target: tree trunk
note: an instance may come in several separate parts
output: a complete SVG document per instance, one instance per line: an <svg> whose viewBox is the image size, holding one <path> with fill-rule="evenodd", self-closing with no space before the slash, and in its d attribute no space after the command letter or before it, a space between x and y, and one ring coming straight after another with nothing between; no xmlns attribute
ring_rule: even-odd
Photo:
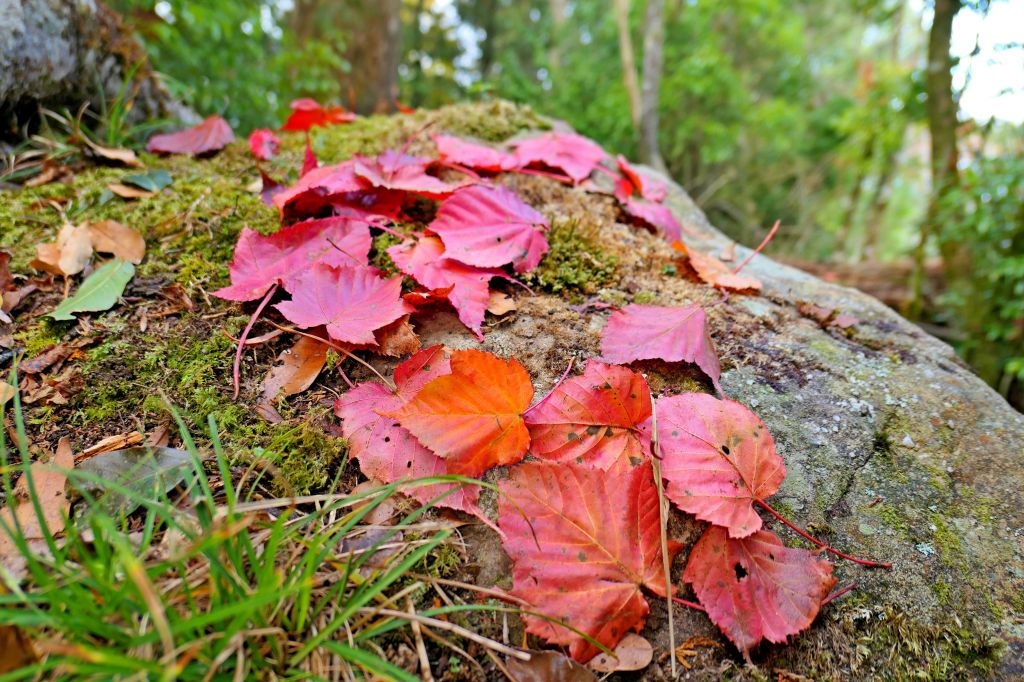
<svg viewBox="0 0 1024 682"><path fill-rule="evenodd" d="M365 0L352 11L347 23L351 31L351 41L346 56L351 67L350 71L342 75L355 110L360 114L388 113L396 111L398 76L398 67L402 52L401 0Z"/></svg>
<svg viewBox="0 0 1024 682"><path fill-rule="evenodd" d="M927 104L926 108L930 135L930 165L932 186L926 216L920 232L919 240L914 257L916 266L912 283L913 294L907 314L912 319L919 316L923 300L924 265L929 242L939 234L940 204L944 196L957 185L959 178L957 167L958 156L956 131L957 125L957 106L952 87L953 60L950 54L950 46L953 20L961 6L961 0L935 0L933 22L929 34L926 81ZM954 264L946 262L947 271L953 273ZM954 254L943 253L944 260Z"/></svg>
<svg viewBox="0 0 1024 682"><path fill-rule="evenodd" d="M567 0L549 0L549 8L553 27L548 55L549 68L553 74L561 69L561 41L568 10L567 5Z"/></svg>
<svg viewBox="0 0 1024 682"><path fill-rule="evenodd" d="M629 22L630 0L614 0L620 56L624 83L630 103L630 111L634 127L639 131L641 114L641 95L637 75L635 59Z"/></svg>
<svg viewBox="0 0 1024 682"><path fill-rule="evenodd" d="M39 106L76 110L87 100L98 112L102 98L108 104L118 97L126 78L134 71L131 82L121 96L129 103L128 122L160 118L197 119L196 114L172 98L152 70L145 52L118 15L98 0L80 0L76 2L54 2L46 0L0 0L0 138L16 139L23 133L22 126L37 115Z"/></svg>
<svg viewBox="0 0 1024 682"><path fill-rule="evenodd" d="M649 0L645 20L645 34L641 100L640 133L641 140L639 152L642 161L661 171L665 171L665 165L660 153L658 143L660 85L662 73L664 34L664 0Z"/></svg>

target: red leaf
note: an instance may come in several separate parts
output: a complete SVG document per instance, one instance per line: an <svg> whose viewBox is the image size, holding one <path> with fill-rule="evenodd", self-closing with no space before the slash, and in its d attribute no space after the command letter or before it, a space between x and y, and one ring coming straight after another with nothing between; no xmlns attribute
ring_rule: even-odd
<svg viewBox="0 0 1024 682"><path fill-rule="evenodd" d="M254 157L262 161L268 161L274 157L279 152L280 140L270 129L257 129L253 131L248 139L250 149Z"/></svg>
<svg viewBox="0 0 1024 682"><path fill-rule="evenodd" d="M667 195L667 189L666 185L652 178L646 177L634 168L623 155L618 155L617 162L620 170L627 179L632 187L636 191L645 199L652 202L659 203L665 199Z"/></svg>
<svg viewBox="0 0 1024 682"><path fill-rule="evenodd" d="M432 290L451 288L447 298L457 311L459 318L479 339L483 339L482 326L489 297L489 282L492 277L505 276L498 268L480 268L467 265L446 257L444 247L439 238L424 236L414 242L410 240L389 248L388 253L397 267L404 273L412 277L420 284Z"/></svg>
<svg viewBox="0 0 1024 682"><path fill-rule="evenodd" d="M446 135L435 135L433 138L442 161L475 169L494 172L512 170L518 167L518 162L514 154Z"/></svg>
<svg viewBox="0 0 1024 682"><path fill-rule="evenodd" d="M514 359L505 360L489 353L475 350L462 350L451 353L451 374L435 378L427 384L401 409L386 413L411 432L421 443L446 460L449 472L476 477L494 466L514 464L524 458L529 445L529 434L522 416L533 396L533 388L526 370Z"/></svg>
<svg viewBox="0 0 1024 682"><path fill-rule="evenodd" d="M656 404L659 442L661 447L663 476L668 483L665 495L684 511L696 515L699 519L727 528L731 537L745 537L761 529L762 521L752 506L754 501L765 499L776 493L785 476L783 460L776 452L773 440L762 420L737 401L721 400L699 392L659 398Z"/></svg>
<svg viewBox="0 0 1024 682"><path fill-rule="evenodd" d="M641 463L649 450L651 406L649 387L642 376L623 367L605 364L591 358L582 375L568 379L558 386L525 416L531 438L531 453L540 458L558 462L574 462L607 470L616 465L627 467Z"/></svg>
<svg viewBox="0 0 1024 682"><path fill-rule="evenodd" d="M519 165L523 167L533 164L541 164L547 167L560 169L577 183L588 177L594 169L606 156L604 150L594 142L583 136L573 133L552 132L536 137L512 143L516 147L515 156Z"/></svg>
<svg viewBox="0 0 1024 682"><path fill-rule="evenodd" d="M317 208L328 203L326 198L340 194L359 191L367 188L368 184L357 178L354 172L354 162L346 161L338 164L320 167L302 175L298 182L274 198L275 204L283 210L291 205L311 194L316 201Z"/></svg>
<svg viewBox="0 0 1024 682"><path fill-rule="evenodd" d="M324 126L348 123L356 119L356 115L347 111L341 107L334 107L324 108L314 100L307 98L292 101L290 106L293 111L281 129L287 131L306 131L315 126Z"/></svg>
<svg viewBox="0 0 1024 682"><path fill-rule="evenodd" d="M749 650L763 639L778 643L809 627L836 581L832 574L832 565L807 549L787 548L772 532L760 531L742 540L729 538L724 528L710 525L692 550L682 578L691 585L711 619L749 660Z"/></svg>
<svg viewBox="0 0 1024 682"><path fill-rule="evenodd" d="M630 304L612 314L603 332L602 339L602 356L606 361L617 364L625 364L638 360L659 359L671 362L687 362L697 364L711 379L715 387L720 390L720 365L713 343L706 329L706 314L702 307L696 304L680 307L665 307Z"/></svg>
<svg viewBox="0 0 1024 682"><path fill-rule="evenodd" d="M506 533L505 548L513 562L513 594L532 604L534 610L568 624L612 649L629 630L641 630L650 609L640 589L644 587L663 597L668 589L661 556L659 506L650 461L624 470L615 476L579 465L528 462L512 469L507 480L500 483L498 526ZM600 650L570 630L534 616L525 616L527 631L555 644L566 645L573 658L584 663ZM681 546L669 543L670 561Z"/></svg>
<svg viewBox="0 0 1024 682"><path fill-rule="evenodd" d="M622 206L628 216L643 224L652 228L668 241L673 242L680 239L682 227L670 209L662 205L633 198L629 198Z"/></svg>
<svg viewBox="0 0 1024 682"><path fill-rule="evenodd" d="M260 192L261 201L268 206L274 206L274 197L283 192L286 188L280 183L261 169L259 170L261 176L262 186Z"/></svg>
<svg viewBox="0 0 1024 682"><path fill-rule="evenodd" d="M266 236L244 227L235 248L230 270L232 284L212 293L220 298L236 301L248 301L262 297L271 286L318 263L335 266L366 265L371 242L369 229L366 223L341 217L335 217L297 223Z"/></svg>
<svg viewBox="0 0 1024 682"><path fill-rule="evenodd" d="M229 125L222 117L215 115L209 117L199 124L191 128L174 133L157 135L151 137L147 144L147 151L156 153L183 154L198 155L219 150L234 140L234 135Z"/></svg>
<svg viewBox="0 0 1024 682"><path fill-rule="evenodd" d="M391 483L406 479L448 474L447 463L422 445L406 430L389 417L384 417L379 413L399 410L424 385L434 378L450 373L449 353L443 346L437 345L421 351L397 367L394 374L397 392L393 393L379 383L369 382L360 384L338 398L334 405L335 414L341 418L343 434L349 441L350 453L358 462L363 473L369 478ZM478 505L479 487L438 484L406 488L404 492L424 504L450 489L457 488L437 504L483 517Z"/></svg>
<svg viewBox="0 0 1024 682"><path fill-rule="evenodd" d="M375 269L364 267L332 267L321 263L284 278L283 286L292 296L291 300L280 303L275 306L287 319L301 327L325 326L330 338L346 343L378 345L373 331L392 322L414 310L401 300L401 276L383 280Z"/></svg>
<svg viewBox="0 0 1024 682"><path fill-rule="evenodd" d="M690 264L701 280L710 285L735 291L758 290L762 288L762 282L757 279L736 274L720 260L713 255L705 254L689 248L682 241L677 241L672 244L674 249L687 255Z"/></svg>
<svg viewBox="0 0 1024 682"><path fill-rule="evenodd" d="M459 187L469 183L450 185L436 177L427 174L426 169L434 160L423 157L409 156L393 150L388 150L375 158L356 157L354 168L355 174L375 187L410 192L429 198L438 199L446 197Z"/></svg>
<svg viewBox="0 0 1024 682"><path fill-rule="evenodd" d="M315 154L312 149L309 136L307 133L304 157L302 167L300 173L300 177L303 177L319 167L319 163Z"/></svg>
<svg viewBox="0 0 1024 682"><path fill-rule="evenodd" d="M537 226L549 227L547 219L520 199L516 193L502 186L494 187L474 186L459 190L441 203L434 221L429 225L429 229L440 237L445 246L447 256L469 265L492 267L512 263L516 272L527 272L535 268L549 248L547 241Z"/></svg>

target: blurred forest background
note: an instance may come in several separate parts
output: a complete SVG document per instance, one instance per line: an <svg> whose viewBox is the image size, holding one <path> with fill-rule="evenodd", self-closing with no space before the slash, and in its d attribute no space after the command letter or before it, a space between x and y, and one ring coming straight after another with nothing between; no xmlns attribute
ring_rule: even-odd
<svg viewBox="0 0 1024 682"><path fill-rule="evenodd" d="M775 257L875 294L953 344L984 378L1020 404L1024 373L1024 6L1021 0L823 0L434 0L114 0L177 95L201 114L221 113L241 133L282 121L292 98L311 97L366 113L498 97L529 104L541 112L562 119L614 151L668 169L717 225L741 243L755 244L777 218L784 227L767 251Z"/></svg>

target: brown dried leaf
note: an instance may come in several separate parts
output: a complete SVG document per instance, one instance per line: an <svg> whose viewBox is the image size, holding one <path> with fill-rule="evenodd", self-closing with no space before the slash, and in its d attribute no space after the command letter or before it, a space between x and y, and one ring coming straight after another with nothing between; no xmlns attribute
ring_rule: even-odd
<svg viewBox="0 0 1024 682"><path fill-rule="evenodd" d="M515 311L517 308L516 301L503 292L492 290L489 295L487 307L487 311L494 315L499 316L503 315L509 312Z"/></svg>
<svg viewBox="0 0 1024 682"><path fill-rule="evenodd" d="M594 682L598 679L587 669L558 652L550 651L536 651L532 650L528 652L531 656L530 661L524 661L514 658L509 658L506 664L515 682Z"/></svg>
<svg viewBox="0 0 1024 682"><path fill-rule="evenodd" d="M32 267L54 274L68 276L76 274L82 271L88 263L92 254L92 241L89 231L85 225L77 226L65 224L58 235L56 242L37 245L37 257L31 262Z"/></svg>
<svg viewBox="0 0 1024 682"><path fill-rule="evenodd" d="M137 431L109 436L101 440L92 446L84 450L75 457L76 462L80 462L100 454L131 447L142 442L143 438L142 434Z"/></svg>
<svg viewBox="0 0 1024 682"><path fill-rule="evenodd" d="M263 382L262 402L269 404L281 397L297 394L307 389L316 379L326 362L328 347L325 343L307 336L301 336L292 347L283 351L277 358L278 362L269 372Z"/></svg>
<svg viewBox="0 0 1024 682"><path fill-rule="evenodd" d="M653 659L653 648L649 641L636 633L628 633L614 649L614 656L601 652L588 663L588 667L598 672L604 673L642 670L648 666Z"/></svg>
<svg viewBox="0 0 1024 682"><path fill-rule="evenodd" d="M16 671L32 664L38 659L31 642L27 636L19 627L11 625L1 625L0 630L0 675Z"/></svg>
<svg viewBox="0 0 1024 682"><path fill-rule="evenodd" d="M138 158L134 151L124 148L116 148L106 147L99 145L83 135L82 138L94 153L98 156L105 159L118 162L131 167L144 167L144 165Z"/></svg>
<svg viewBox="0 0 1024 682"><path fill-rule="evenodd" d="M134 229L112 220L105 220L95 223L85 223L92 241L93 248L98 252L112 254L116 257L139 265L144 257L146 248L145 239Z"/></svg>
<svg viewBox="0 0 1024 682"><path fill-rule="evenodd" d="M109 183L106 188L116 195L126 199L138 199L149 198L156 195L156 192L142 189L137 187L120 183Z"/></svg>

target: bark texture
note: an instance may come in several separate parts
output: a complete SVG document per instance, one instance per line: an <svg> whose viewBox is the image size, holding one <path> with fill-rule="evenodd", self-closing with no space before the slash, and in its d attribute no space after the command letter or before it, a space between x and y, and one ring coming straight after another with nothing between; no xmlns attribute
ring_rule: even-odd
<svg viewBox="0 0 1024 682"><path fill-rule="evenodd" d="M645 33L641 101L640 131L641 141L639 153L642 161L664 172L665 166L658 147L659 109L660 88L663 64L664 26L664 0L649 0L645 20Z"/></svg>

